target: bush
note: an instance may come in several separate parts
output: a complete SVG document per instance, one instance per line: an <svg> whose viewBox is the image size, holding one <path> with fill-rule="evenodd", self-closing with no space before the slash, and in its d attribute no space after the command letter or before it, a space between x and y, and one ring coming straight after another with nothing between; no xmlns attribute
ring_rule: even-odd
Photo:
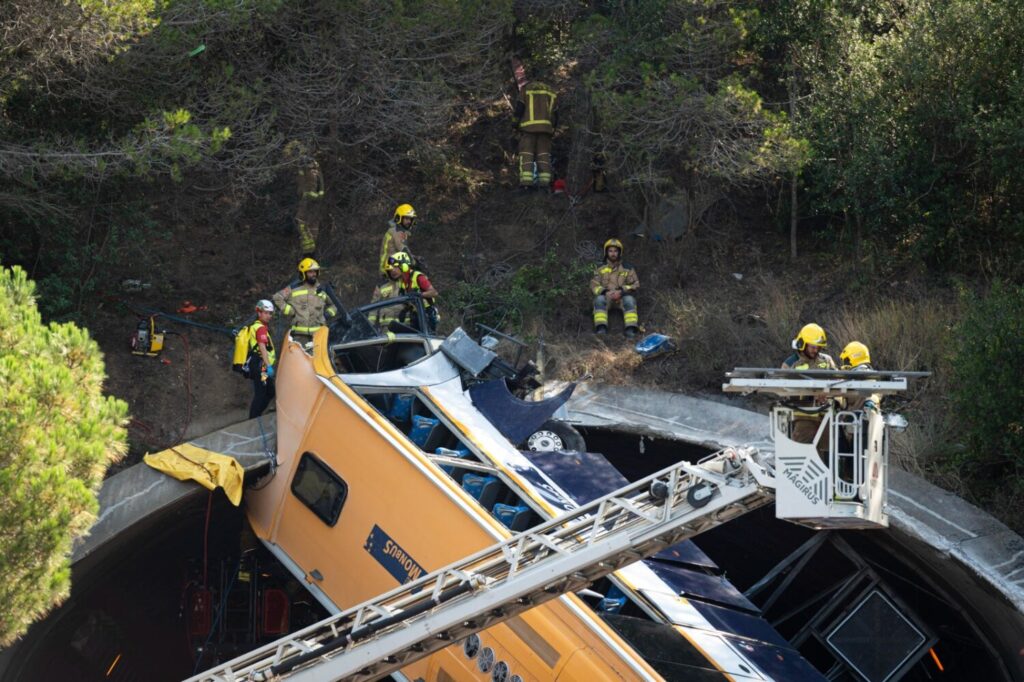
<svg viewBox="0 0 1024 682"><path fill-rule="evenodd" d="M1020 360L1024 355L1024 287L997 284L983 297L965 292L963 299L965 315L955 331L955 354L952 361L954 379L951 392L955 415L962 426L963 439L966 446L960 457L960 463L966 467L968 475L979 474L992 479L1010 476L1013 481L1024 471L1024 384L1020 380Z"/></svg>

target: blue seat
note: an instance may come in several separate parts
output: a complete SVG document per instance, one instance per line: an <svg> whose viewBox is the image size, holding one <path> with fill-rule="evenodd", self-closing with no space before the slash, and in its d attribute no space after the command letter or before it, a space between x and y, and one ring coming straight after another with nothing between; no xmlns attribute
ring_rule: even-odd
<svg viewBox="0 0 1024 682"><path fill-rule="evenodd" d="M414 398L412 395L397 395L393 397L390 408L387 413L387 416L394 421L400 423L404 423L409 421Z"/></svg>
<svg viewBox="0 0 1024 682"><path fill-rule="evenodd" d="M409 437L411 441L421 448L423 448L434 431L439 425L439 420L435 418L419 416L412 416L412 427L409 433Z"/></svg>
<svg viewBox="0 0 1024 682"><path fill-rule="evenodd" d="M444 455L451 457L456 457L462 459L472 459L472 455L468 449L464 447L460 447L456 449L452 449L441 447L435 449L435 454ZM454 478L459 479L464 471L452 465L442 465L442 469Z"/></svg>
<svg viewBox="0 0 1024 682"><path fill-rule="evenodd" d="M495 476L484 476L472 473L468 473L463 476L461 485L468 493L478 500L483 507L490 509L495 504L501 485L500 481Z"/></svg>
<svg viewBox="0 0 1024 682"><path fill-rule="evenodd" d="M492 514L510 530L514 532L520 532L530 527L531 510L528 506L522 505L511 505L496 503L492 509Z"/></svg>
<svg viewBox="0 0 1024 682"><path fill-rule="evenodd" d="M598 605L598 611L603 612L616 614L620 612L624 606L627 600L626 595L619 589L612 584L605 596Z"/></svg>

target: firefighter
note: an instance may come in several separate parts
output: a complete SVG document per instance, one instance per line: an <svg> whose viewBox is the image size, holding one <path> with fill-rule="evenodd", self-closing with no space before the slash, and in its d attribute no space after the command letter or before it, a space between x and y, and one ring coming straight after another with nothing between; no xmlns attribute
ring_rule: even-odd
<svg viewBox="0 0 1024 682"><path fill-rule="evenodd" d="M859 341L852 341L846 345L840 355L841 370L872 371L873 367L871 363L869 348ZM868 396L853 394L846 398L846 409L850 411L875 411L880 410L881 394L872 394Z"/></svg>
<svg viewBox="0 0 1024 682"><path fill-rule="evenodd" d="M317 161L299 142L292 142L286 149L286 156L299 159L296 174L296 188L298 200L294 221L300 237L300 249L303 257L312 257L316 250L316 241L320 230L323 211L324 183L323 176Z"/></svg>
<svg viewBox="0 0 1024 682"><path fill-rule="evenodd" d="M386 272L386 280L375 288L371 299L371 303L397 297L402 295L401 286L401 268L389 267L386 262L385 266ZM370 312L368 319L383 331L390 331L392 323L397 322L402 306L396 305L376 309Z"/></svg>
<svg viewBox="0 0 1024 682"><path fill-rule="evenodd" d="M274 306L269 300L260 300L256 305L257 318L250 327L249 342L249 353L246 361L249 375L253 383L253 398L250 406L249 419L260 416L275 396L275 384L274 380L276 353L268 325L274 313Z"/></svg>
<svg viewBox="0 0 1024 682"><path fill-rule="evenodd" d="M806 370L837 370L836 364L832 356L820 351L827 346L827 335L819 324L811 323L802 327L790 345L794 351L781 365L781 369ZM797 405L809 408L807 412L795 410L793 419L790 438L795 442L812 443L822 419L821 413L811 408L819 408L823 403L823 399L815 397L797 401ZM819 452L823 457L827 457L829 444L828 434L822 434L817 446Z"/></svg>
<svg viewBox="0 0 1024 682"><path fill-rule="evenodd" d="M409 255L414 266L422 270L421 263L412 253L409 246L409 242L417 216L414 207L407 203L398 206L395 210L393 218L388 223L388 228L384 236L380 250L379 271L386 281L388 273L388 257L397 252L404 252Z"/></svg>
<svg viewBox="0 0 1024 682"><path fill-rule="evenodd" d="M400 295L407 295L411 294L420 296L426 318L427 329L432 335L436 330L440 318L436 305L436 300L438 293L429 280L423 273L415 269L410 254L403 252L397 252L388 257L389 278L398 278ZM407 306L399 315L398 322L418 331L420 328L417 309L412 306Z"/></svg>
<svg viewBox="0 0 1024 682"><path fill-rule="evenodd" d="M522 89L514 111L514 125L519 134L518 147L518 165L519 185L524 188L541 187L548 187L552 180L551 153L552 137L558 124L558 116L555 106L557 95L546 85L539 82L531 82Z"/></svg>
<svg viewBox="0 0 1024 682"><path fill-rule="evenodd" d="M604 260L595 272L590 282L590 288L594 296L593 307L594 330L596 334L608 334L608 312L610 307L621 307L623 311L624 333L627 338L635 338L639 329L637 306L635 295L639 288L639 280L635 270L622 262L623 245L621 241L612 237L604 243Z"/></svg>
<svg viewBox="0 0 1024 682"><path fill-rule="evenodd" d="M301 260L297 267L303 282L293 290L288 286L273 295L273 302L287 318L291 318L291 338L300 343L306 343L312 340L312 334L337 313L326 293L318 286L319 264L311 258L307 257Z"/></svg>

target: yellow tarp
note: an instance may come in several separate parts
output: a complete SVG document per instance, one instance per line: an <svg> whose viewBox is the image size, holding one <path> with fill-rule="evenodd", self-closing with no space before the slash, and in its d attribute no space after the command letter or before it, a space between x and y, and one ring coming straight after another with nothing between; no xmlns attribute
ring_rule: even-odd
<svg viewBox="0 0 1024 682"><path fill-rule="evenodd" d="M144 460L146 464L181 481L194 480L210 490L221 487L233 505L239 506L243 489L244 469L240 463L232 457L185 443L154 454L145 455Z"/></svg>

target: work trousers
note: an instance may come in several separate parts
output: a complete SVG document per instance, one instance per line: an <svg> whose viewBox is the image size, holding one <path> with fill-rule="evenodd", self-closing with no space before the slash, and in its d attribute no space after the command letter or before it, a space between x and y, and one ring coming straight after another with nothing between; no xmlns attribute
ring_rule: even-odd
<svg viewBox="0 0 1024 682"><path fill-rule="evenodd" d="M602 325L608 326L608 311L610 307L617 307L621 305L623 312L624 327L628 328L638 326L638 316L636 299L632 296L627 294L622 296L619 301L611 301L605 294L601 294L594 297L593 308L593 318L595 327Z"/></svg>
<svg viewBox="0 0 1024 682"><path fill-rule="evenodd" d="M303 196L299 201L295 216L295 220L300 240L300 248L304 256L312 256L316 249L316 241L319 234L322 215L322 202L318 199Z"/></svg>
<svg viewBox="0 0 1024 682"><path fill-rule="evenodd" d="M547 132L537 133L526 132L520 131L518 151L519 185L524 186L532 186L536 184L542 187L550 186L552 179L551 158L552 134ZM536 178L534 172L536 164Z"/></svg>
<svg viewBox="0 0 1024 682"><path fill-rule="evenodd" d="M276 392L273 378L267 378L265 383L260 374L258 373L253 376L253 399L250 406L249 417L251 419L261 415L275 396Z"/></svg>

